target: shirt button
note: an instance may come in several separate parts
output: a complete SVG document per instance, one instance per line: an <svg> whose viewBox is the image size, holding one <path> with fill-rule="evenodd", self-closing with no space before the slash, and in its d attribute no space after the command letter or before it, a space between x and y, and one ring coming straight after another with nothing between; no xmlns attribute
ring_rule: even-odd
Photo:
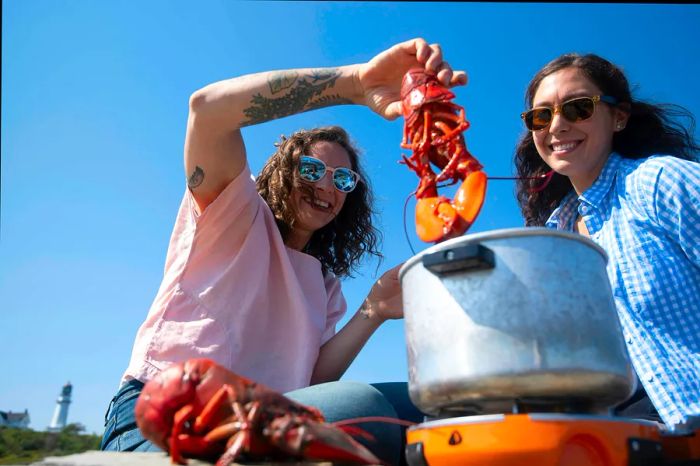
<svg viewBox="0 0 700 466"><path fill-rule="evenodd" d="M588 206L584 205L582 205L580 209L581 213L584 214L588 213L589 209Z"/></svg>

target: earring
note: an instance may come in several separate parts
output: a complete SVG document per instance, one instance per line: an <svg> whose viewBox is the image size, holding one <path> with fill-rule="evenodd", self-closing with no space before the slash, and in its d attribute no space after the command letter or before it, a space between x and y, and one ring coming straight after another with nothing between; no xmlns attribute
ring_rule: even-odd
<svg viewBox="0 0 700 466"><path fill-rule="evenodd" d="M623 129L623 124L621 123L617 123L616 129L619 130Z"/></svg>

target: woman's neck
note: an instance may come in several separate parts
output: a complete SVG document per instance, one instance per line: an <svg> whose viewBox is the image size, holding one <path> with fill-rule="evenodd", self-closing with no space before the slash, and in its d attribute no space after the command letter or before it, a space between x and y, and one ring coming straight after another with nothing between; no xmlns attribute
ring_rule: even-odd
<svg viewBox="0 0 700 466"><path fill-rule="evenodd" d="M288 235L284 242L286 246L290 248L298 251L302 251L311 239L312 234L307 232L301 232L297 230L296 231L292 230Z"/></svg>
<svg viewBox="0 0 700 466"><path fill-rule="evenodd" d="M607 157L601 158L597 165L585 173L578 174L568 177L577 195L580 195L592 186L602 172L609 158L609 154Z"/></svg>

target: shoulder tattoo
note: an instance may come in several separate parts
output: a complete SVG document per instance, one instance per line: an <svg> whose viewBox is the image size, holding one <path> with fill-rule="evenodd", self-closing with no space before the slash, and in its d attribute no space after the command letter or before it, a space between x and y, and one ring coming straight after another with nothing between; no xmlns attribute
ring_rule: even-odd
<svg viewBox="0 0 700 466"><path fill-rule="evenodd" d="M190 189L193 189L201 185L204 179L204 171L198 166L196 166L192 173L187 180L187 184Z"/></svg>

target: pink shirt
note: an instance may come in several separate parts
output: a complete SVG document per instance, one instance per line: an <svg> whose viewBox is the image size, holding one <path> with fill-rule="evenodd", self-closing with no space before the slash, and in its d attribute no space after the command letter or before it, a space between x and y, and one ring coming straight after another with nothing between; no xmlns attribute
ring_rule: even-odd
<svg viewBox="0 0 700 466"><path fill-rule="evenodd" d="M330 271L324 279L319 261L314 257L285 247L271 211L257 192L248 166L199 216L191 192L186 190L170 241L162 284L144 322L137 333L130 362L121 382L134 378L145 382L170 365L194 357L210 358L233 371L283 392L307 386L321 346L335 334L335 326L347 309L338 279Z"/></svg>

